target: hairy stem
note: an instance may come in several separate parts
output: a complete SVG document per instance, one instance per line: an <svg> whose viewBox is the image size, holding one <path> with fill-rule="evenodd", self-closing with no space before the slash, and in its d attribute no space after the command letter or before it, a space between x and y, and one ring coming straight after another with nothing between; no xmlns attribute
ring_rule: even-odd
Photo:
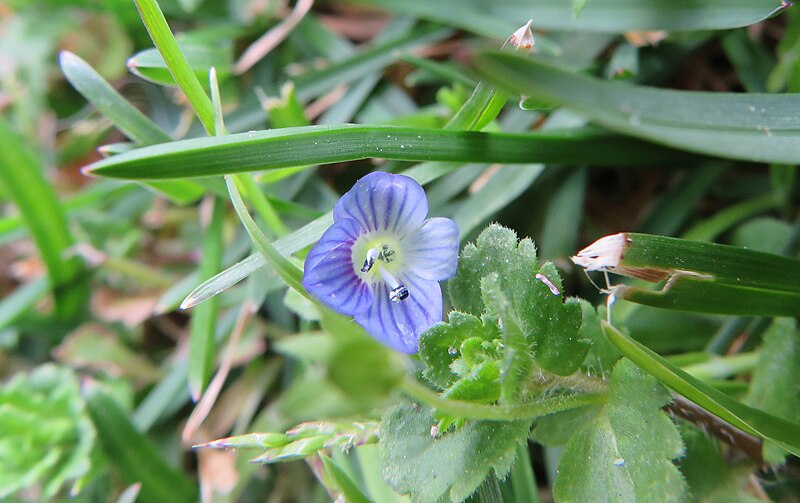
<svg viewBox="0 0 800 503"><path fill-rule="evenodd" d="M442 396L411 377L406 377L401 386L406 393L415 399L426 404L440 412L459 417L474 419L511 421L516 420L527 420L562 411L604 402L607 396L605 392L554 396L535 402L516 405L488 405L449 399Z"/></svg>

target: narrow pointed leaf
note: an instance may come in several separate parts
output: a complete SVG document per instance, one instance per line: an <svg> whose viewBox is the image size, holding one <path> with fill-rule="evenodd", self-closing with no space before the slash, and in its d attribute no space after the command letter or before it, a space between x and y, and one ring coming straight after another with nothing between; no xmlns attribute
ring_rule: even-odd
<svg viewBox="0 0 800 503"><path fill-rule="evenodd" d="M479 55L473 63L478 73L511 91L529 96L537 102L569 107L581 113L593 121L615 131L684 150L726 158L762 162L793 164L800 162L800 126L795 119L800 112L800 94L768 94L700 92L669 90L636 86L616 81L607 81L579 74L506 53L492 52Z"/></svg>
<svg viewBox="0 0 800 503"><path fill-rule="evenodd" d="M243 133L220 137L191 139L143 148L94 163L86 168L86 173L98 176L141 180L189 178L316 164L326 164L377 157L387 159L413 161L446 161L526 164L530 163L627 165L674 161L676 152L627 138L581 130L526 134L467 132L387 126L337 125L333 126L311 126Z"/></svg>
<svg viewBox="0 0 800 503"><path fill-rule="evenodd" d="M69 229L66 216L58 200L54 189L45 178L39 161L32 151L28 149L25 141L15 132L7 121L0 116L0 185L19 209L47 269L51 289L54 293L55 311L59 316L71 316L77 314L82 309L86 299L88 284L77 280L83 269L76 257L67 258L66 254L74 241Z"/></svg>
<svg viewBox="0 0 800 503"><path fill-rule="evenodd" d="M706 0L699 2L692 0L667 1L663 0L587 0L576 15L573 7L575 3L567 0L539 0L534 3L524 0L463 0L439 3L422 0L348 0L352 3L381 7L391 11L437 21L469 30L482 35L503 38L523 20L533 17L535 28L570 31L623 32L634 30L655 30L678 31L723 29L745 26L762 21L789 6L776 0Z"/></svg>
<svg viewBox="0 0 800 503"><path fill-rule="evenodd" d="M84 390L88 411L97 431L100 442L107 457L114 460L114 465L124 480L130 483L140 482L142 486L140 495L143 502L160 502L169 501L179 503L197 501L196 487L183 473L167 463L162 454L152 440L136 430L124 412L114 400L96 382L86 385Z"/></svg>
<svg viewBox="0 0 800 503"><path fill-rule="evenodd" d="M141 18L155 46L161 54L175 81L185 94L195 113L209 133L214 133L214 116L212 103L179 47L156 0L135 0L136 7L139 11Z"/></svg>
<svg viewBox="0 0 800 503"><path fill-rule="evenodd" d="M622 353L644 370L655 377L661 382L703 408L741 430L771 442L796 455L800 455L800 425L744 405L722 392L715 389L668 362L660 356L607 323L603 323L604 333L611 343Z"/></svg>

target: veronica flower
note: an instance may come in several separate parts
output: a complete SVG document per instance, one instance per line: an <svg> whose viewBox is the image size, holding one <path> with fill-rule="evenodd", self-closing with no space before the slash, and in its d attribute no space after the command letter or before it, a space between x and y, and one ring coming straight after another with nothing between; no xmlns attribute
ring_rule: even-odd
<svg viewBox="0 0 800 503"><path fill-rule="evenodd" d="M408 176L376 172L363 177L336 204L333 211L334 222L310 251L305 261L303 283L308 292L322 303L340 313L351 316L377 340L394 349L409 353L417 352L419 335L442 319L442 295L439 282L455 275L457 267L459 232L455 222L446 218L427 218L428 204L423 188Z"/></svg>

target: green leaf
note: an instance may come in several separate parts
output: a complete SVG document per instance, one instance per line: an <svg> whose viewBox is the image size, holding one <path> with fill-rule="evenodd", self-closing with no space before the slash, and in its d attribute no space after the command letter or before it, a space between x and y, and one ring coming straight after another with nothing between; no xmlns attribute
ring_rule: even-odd
<svg viewBox="0 0 800 503"><path fill-rule="evenodd" d="M208 302L198 306L192 314L190 325L188 381L190 393L195 401L199 399L211 378L216 354L216 348L215 337L219 307L219 298L215 297ZM204 201L210 204L210 218L204 231L203 240L202 258L199 268L199 279L205 280L213 276L221 267L224 243L223 234L223 225L226 206L222 200L214 199Z"/></svg>
<svg viewBox="0 0 800 503"><path fill-rule="evenodd" d="M433 25L423 26L392 40L385 40L366 50L337 62L323 69L306 73L294 79L297 89L297 96L303 101L316 97L340 85L347 84L379 71L397 59L400 55L424 44L434 43L452 35L452 29Z"/></svg>
<svg viewBox="0 0 800 503"><path fill-rule="evenodd" d="M499 404L506 404L518 403L521 398L523 384L528 379L533 367L533 362L531 352L526 335L520 327L521 323L517 318L507 295L502 291L498 275L494 273L481 279L481 288L482 296L490 311L496 313L501 324L502 340L502 361L500 369L500 391Z"/></svg>
<svg viewBox="0 0 800 503"><path fill-rule="evenodd" d="M169 501L178 503L196 501L198 496L196 486L180 471L168 464L154 442L135 429L125 413L110 395L105 392L98 383L92 383L84 387L84 393L89 413L96 428L100 442L108 459L113 460L115 466L124 480L129 483L142 482L141 497L142 501L155 503Z"/></svg>
<svg viewBox="0 0 800 503"><path fill-rule="evenodd" d="M630 361L622 360L615 367L611 378L608 402L599 410L597 415L570 438L560 462L553 491L556 501L630 501L669 502L682 500L686 489L685 481L672 461L683 453L683 445L677 428L660 408L671 400L665 389L654 379L645 375Z"/></svg>
<svg viewBox="0 0 800 503"><path fill-rule="evenodd" d="M126 136L141 146L169 142L171 138L146 116L126 100L99 74L87 63L79 57L67 51L62 51L59 60L62 71L68 80L83 97L93 105L119 129ZM187 204L195 201L204 193L204 189L196 183L188 181L179 182L157 182L150 186L163 193L180 204Z"/></svg>
<svg viewBox="0 0 800 503"><path fill-rule="evenodd" d="M112 86L87 63L78 56L68 51L61 51L59 60L62 71L67 79L84 98L91 103L105 116L124 134L130 139L141 145L148 145L169 142L172 138L135 107L121 96Z"/></svg>
<svg viewBox="0 0 800 503"><path fill-rule="evenodd" d="M538 269L534 243L527 238L517 243L517 235L511 230L492 224L478 236L477 243L464 246L459 262L457 275L448 285L454 309L478 316L484 312L483 302L476 294L481 288L481 280L494 273L498 275L497 287L510 299L511 307L532 350L535 361L547 370L560 375L567 375L575 371L583 361L589 348L588 342L578 339L578 332L581 322L581 309L577 301L571 300L564 303L560 294L554 294L549 285L536 277L538 273L560 292L560 279L554 266L548 263Z"/></svg>
<svg viewBox="0 0 800 503"><path fill-rule="evenodd" d="M320 458L322 461L325 473L335 484L347 502L358 503L369 503L370 501L363 493L358 486L341 467L328 456L321 454Z"/></svg>
<svg viewBox="0 0 800 503"><path fill-rule="evenodd" d="M579 431L588 423L599 414L602 404L590 404L590 405L562 411L538 418L531 434L531 439L548 447L564 446L574 434Z"/></svg>
<svg viewBox="0 0 800 503"><path fill-rule="evenodd" d="M728 466L721 453L719 443L692 425L683 422L680 429L687 451L678 464L686 479L694 501L702 503L756 503L765 501L746 493L754 467L743 462L736 466Z"/></svg>
<svg viewBox="0 0 800 503"><path fill-rule="evenodd" d="M16 133L4 118L0 116L0 189L7 193L20 212L36 244L42 259L47 269L51 291L54 293L55 313L63 317L77 316L84 307L88 292L88 282L78 280L83 268L76 257L68 257L68 250L73 246L74 241L69 229L66 216L57 198L55 190L44 177L41 164L22 138Z"/></svg>
<svg viewBox="0 0 800 503"><path fill-rule="evenodd" d="M794 119L800 111L800 94L757 94L677 91L643 87L615 81L606 81L572 72L506 53L495 52L478 55L473 64L478 73L509 90L552 105L563 105L580 112L592 121L618 132L689 151L732 159L790 164L800 163L800 131Z"/></svg>
<svg viewBox="0 0 800 503"><path fill-rule="evenodd" d="M544 169L542 164L504 166L491 176L486 184L477 192L471 195L460 204L452 216L453 220L457 223L462 237L470 234L475 228L484 223L495 214L515 200L537 180Z"/></svg>
<svg viewBox="0 0 800 503"><path fill-rule="evenodd" d="M468 421L458 430L445 432L434 438L431 434L431 427L437 423L429 409L402 405L384 417L379 434L383 455L382 463L384 479L397 493L410 495L414 501L435 502L448 494L451 501L460 502L469 497L492 471L501 478L507 474L514 460L518 445L526 441L530 425L529 421Z"/></svg>
<svg viewBox="0 0 800 503"><path fill-rule="evenodd" d="M206 79L210 68L216 68L222 77L230 74L232 63L232 53L231 46L220 47L207 44L200 44L192 42L183 42L178 44L180 51L186 59L187 63L197 79ZM177 85L168 67L158 49L150 48L137 53L128 60L128 67L132 73L154 83L173 86Z"/></svg>
<svg viewBox="0 0 800 503"><path fill-rule="evenodd" d="M658 355L634 340L626 336L610 325L603 323L604 332L612 344L626 356L664 384L713 414L744 431L774 443L795 455L800 455L800 424L783 419L739 403L723 393L711 387L677 367L671 364Z"/></svg>
<svg viewBox="0 0 800 503"><path fill-rule="evenodd" d="M51 498L66 484L75 481L89 472L91 463L91 455L96 435L85 409L85 405L80 395L77 377L69 368L46 364L35 369L29 373L18 373L0 388L0 500L22 489L38 486L45 498Z"/></svg>
<svg viewBox="0 0 800 503"><path fill-rule="evenodd" d="M591 345L584 366L591 373L595 373L603 375L611 371L614 365L621 356L619 352L608 340L603 334L601 323L605 317L606 311L605 306L599 306L596 308L587 301L581 299L580 301L582 312L582 322L578 336L580 340L584 340L589 341Z"/></svg>
<svg viewBox="0 0 800 503"><path fill-rule="evenodd" d="M134 0L140 16L156 48L161 54L175 81L184 93L195 113L203 124L207 132L213 134L215 131L213 106L209 98L179 47L156 0Z"/></svg>
<svg viewBox="0 0 800 503"><path fill-rule="evenodd" d="M765 334L757 366L753 373L749 391L743 402L748 405L765 411L776 416L796 423L800 422L800 341L795 320L783 318L775 320ZM786 454L783 450L770 444L764 444L764 458L766 462L774 464L783 462Z"/></svg>
<svg viewBox="0 0 800 503"><path fill-rule="evenodd" d="M139 149L96 162L84 169L87 174L117 178L143 180L200 177L260 170L349 161L377 157L395 160L418 161L444 161L527 164L531 163L629 165L644 163L675 162L676 152L631 139L583 130L524 134L468 132L388 126L346 125L285 128L215 137L188 139Z"/></svg>
<svg viewBox="0 0 800 503"><path fill-rule="evenodd" d="M628 285L619 285L614 288L614 297L652 306L687 311L745 315L789 316L800 313L800 260L731 246L635 233L622 233L602 238L577 254L572 260L589 270L606 270L630 277L645 279L652 282L667 281L657 290Z"/></svg>
<svg viewBox="0 0 800 503"><path fill-rule="evenodd" d="M759 217L751 220L737 228L731 237L731 244L738 246L768 253L778 254L782 254L791 239L792 233L792 225L784 221L769 217Z"/></svg>
<svg viewBox="0 0 800 503"><path fill-rule="evenodd" d="M441 389L446 389L452 385L457 376L452 367L463 352L462 345L469 340L490 342L500 337L495 323L487 319L482 320L472 315L452 310L449 314L449 323L438 323L421 335L419 342L419 357L426 366L423 373L427 380Z"/></svg>
<svg viewBox="0 0 800 503"><path fill-rule="evenodd" d="M619 33L634 30L655 30L678 31L722 29L751 25L769 17L789 6L772 0L705 0L699 3L692 0L667 1L663 0L588 0L578 16L574 15L574 6L584 2L577 0L538 0L535 5L519 0L463 0L451 3L432 3L425 0L348 0L352 3L378 6L394 12L436 21L468 30L478 34L503 39L517 27L521 21L534 17L534 28L549 30L610 32Z"/></svg>

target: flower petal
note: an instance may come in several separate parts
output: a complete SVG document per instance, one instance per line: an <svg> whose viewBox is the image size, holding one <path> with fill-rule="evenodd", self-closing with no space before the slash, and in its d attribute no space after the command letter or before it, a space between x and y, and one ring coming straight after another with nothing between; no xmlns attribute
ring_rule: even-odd
<svg viewBox="0 0 800 503"><path fill-rule="evenodd" d="M426 220L422 226L403 238L403 254L406 268L412 270L423 279L443 281L456 275L459 247L459 230L455 222L448 218L437 217Z"/></svg>
<svg viewBox="0 0 800 503"><path fill-rule="evenodd" d="M442 320L442 294L438 282L423 279L413 274L406 274L400 279L409 290L410 296L401 302L392 302L389 298L389 288L385 283L381 282L374 286L374 301L367 311L355 314L354 319L371 335L382 343L394 349L407 353L417 353L419 336L430 327Z"/></svg>
<svg viewBox="0 0 800 503"><path fill-rule="evenodd" d="M318 242L310 251L305 260L302 283L311 295L330 308L345 315L352 315L358 312L364 312L373 302L372 288L357 275L352 259L352 246L362 232L359 223L352 219L344 219L336 222L324 233Z"/></svg>
<svg viewBox="0 0 800 503"><path fill-rule="evenodd" d="M334 220L349 218L354 219L366 229L373 231L389 231L400 236L420 226L428 212L428 203L423 189L416 181L406 176L380 172L375 172L362 177L334 206Z"/></svg>

